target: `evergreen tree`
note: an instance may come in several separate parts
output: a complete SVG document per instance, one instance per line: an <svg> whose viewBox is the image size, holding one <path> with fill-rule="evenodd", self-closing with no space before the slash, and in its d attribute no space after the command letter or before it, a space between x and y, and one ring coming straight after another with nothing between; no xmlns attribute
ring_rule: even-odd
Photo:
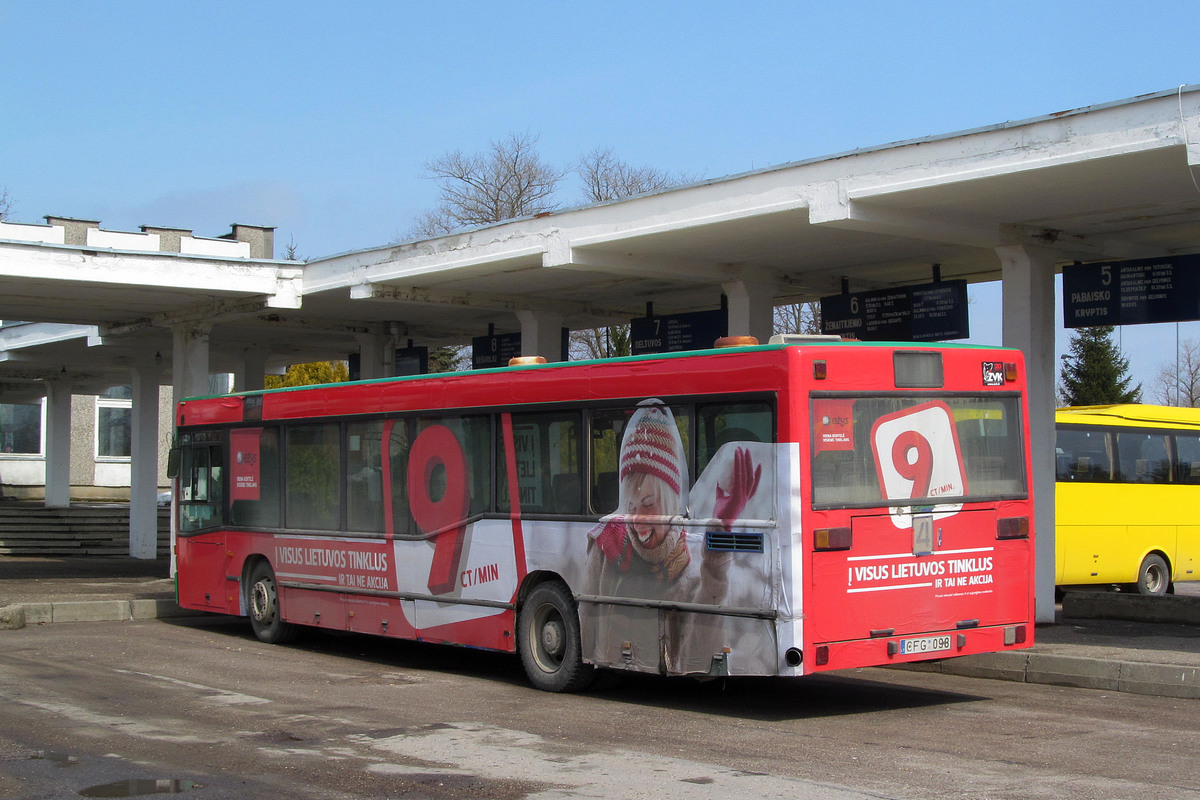
<svg viewBox="0 0 1200 800"><path fill-rule="evenodd" d="M428 372L431 374L457 371L470 368L470 347L461 347L445 346L441 347L430 348L428 355Z"/></svg>
<svg viewBox="0 0 1200 800"><path fill-rule="evenodd" d="M1073 334L1070 346L1071 352L1062 356L1060 397L1064 405L1073 406L1141 402L1141 383L1130 389L1129 359L1122 355L1112 340L1114 328L1110 325L1077 329Z"/></svg>

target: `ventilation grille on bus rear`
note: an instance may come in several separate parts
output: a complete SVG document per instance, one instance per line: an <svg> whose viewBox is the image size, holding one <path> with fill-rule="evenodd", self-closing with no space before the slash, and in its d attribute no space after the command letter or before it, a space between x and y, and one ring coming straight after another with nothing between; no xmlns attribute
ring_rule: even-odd
<svg viewBox="0 0 1200 800"><path fill-rule="evenodd" d="M706 544L708 549L713 551L762 553L764 536L760 533L739 533L717 532L707 531L706 536Z"/></svg>

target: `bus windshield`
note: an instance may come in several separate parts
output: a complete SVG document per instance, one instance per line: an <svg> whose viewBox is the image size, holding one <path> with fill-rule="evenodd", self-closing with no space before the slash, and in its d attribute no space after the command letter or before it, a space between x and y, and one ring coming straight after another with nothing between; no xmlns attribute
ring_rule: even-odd
<svg viewBox="0 0 1200 800"><path fill-rule="evenodd" d="M813 508L868 507L891 504L906 506L949 502L978 501L1023 497L1027 494L1020 424L1020 399L1018 395L952 396L841 395L814 396L811 401L812 467L811 471Z"/></svg>

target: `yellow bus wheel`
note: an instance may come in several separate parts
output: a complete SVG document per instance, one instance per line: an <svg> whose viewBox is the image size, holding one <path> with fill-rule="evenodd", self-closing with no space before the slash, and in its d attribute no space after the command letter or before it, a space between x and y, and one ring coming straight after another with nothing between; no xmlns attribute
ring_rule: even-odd
<svg viewBox="0 0 1200 800"><path fill-rule="evenodd" d="M1139 570L1137 587L1140 594L1147 595L1165 595L1170 585L1170 572L1164 559L1156 554L1149 554L1143 561Z"/></svg>

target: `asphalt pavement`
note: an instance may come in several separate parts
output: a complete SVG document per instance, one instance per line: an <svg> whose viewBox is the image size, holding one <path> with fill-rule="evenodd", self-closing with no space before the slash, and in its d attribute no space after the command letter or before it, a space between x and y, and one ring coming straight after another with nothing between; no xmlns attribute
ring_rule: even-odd
<svg viewBox="0 0 1200 800"><path fill-rule="evenodd" d="M1056 623L1036 625L1034 647L1022 650L961 657L905 666L901 668L957 675L1069 686L1171 697L1200 698L1200 584L1182 584L1180 594L1156 598L1102 591L1070 592L1056 609ZM113 556L69 557L0 557L0 636L29 625L149 619L204 613L181 609L176 603L169 559L145 560Z"/></svg>

